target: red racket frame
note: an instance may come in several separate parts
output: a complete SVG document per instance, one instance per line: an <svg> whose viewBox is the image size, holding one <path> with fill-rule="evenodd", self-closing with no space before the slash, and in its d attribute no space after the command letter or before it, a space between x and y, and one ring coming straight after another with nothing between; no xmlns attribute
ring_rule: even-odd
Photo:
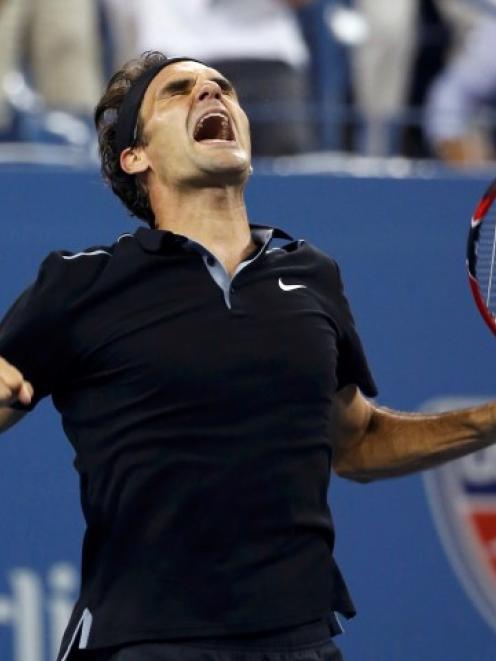
<svg viewBox="0 0 496 661"><path fill-rule="evenodd" d="M467 256L466 260L469 282L472 293L478 309L482 317L492 332L496 335L496 318L488 308L486 304L477 280L477 254L476 250L481 226L496 197L496 178L491 183L478 204L471 220L471 224L467 244Z"/></svg>

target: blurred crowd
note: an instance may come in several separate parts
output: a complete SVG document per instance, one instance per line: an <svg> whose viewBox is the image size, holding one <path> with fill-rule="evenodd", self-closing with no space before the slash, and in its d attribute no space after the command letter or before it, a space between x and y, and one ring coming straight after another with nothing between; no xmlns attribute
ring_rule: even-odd
<svg viewBox="0 0 496 661"><path fill-rule="evenodd" d="M418 158L438 158L455 167L476 166L493 160L495 148L496 59L492 53L496 37L496 0L0 0L0 142L31 141L87 146L94 142L91 114L107 77L126 60L146 50L159 49L171 56L188 55L217 67L234 83L252 124L254 155L259 156L291 155L328 149L375 156L401 155Z"/></svg>

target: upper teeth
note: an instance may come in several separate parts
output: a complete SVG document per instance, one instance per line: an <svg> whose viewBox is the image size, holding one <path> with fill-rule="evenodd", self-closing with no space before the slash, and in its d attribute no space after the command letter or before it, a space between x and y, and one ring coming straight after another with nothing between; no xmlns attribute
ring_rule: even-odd
<svg viewBox="0 0 496 661"><path fill-rule="evenodd" d="M208 118L215 117L221 118L223 122L223 129L227 129L229 126L229 121L226 115L222 113L218 112L211 112L202 117L198 122L195 129L195 136L200 132L202 128L204 123Z"/></svg>

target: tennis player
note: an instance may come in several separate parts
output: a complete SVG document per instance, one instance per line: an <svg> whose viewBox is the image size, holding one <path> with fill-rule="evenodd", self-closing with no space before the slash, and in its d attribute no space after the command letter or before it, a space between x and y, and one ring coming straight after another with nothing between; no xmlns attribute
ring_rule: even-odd
<svg viewBox="0 0 496 661"><path fill-rule="evenodd" d="M363 482L422 470L487 446L495 440L496 404L430 416L400 413L376 406L369 398L377 393L345 296L337 263L314 247L277 229L249 223L242 195L251 170L249 123L228 80L215 70L191 59L171 59L155 51L125 65L110 81L96 112L104 177L131 212L147 224L109 246L94 247L80 253L51 252L41 265L37 279L9 309L0 326L0 430L5 431L50 393L77 457L82 506L87 525L83 547L81 592L64 636L58 659L86 659L94 661L176 661L222 660L279 661L283 652L290 661L337 661L342 658L332 638L341 630L336 614L353 617L355 609L333 556L334 532L326 497L331 465L343 477Z"/></svg>

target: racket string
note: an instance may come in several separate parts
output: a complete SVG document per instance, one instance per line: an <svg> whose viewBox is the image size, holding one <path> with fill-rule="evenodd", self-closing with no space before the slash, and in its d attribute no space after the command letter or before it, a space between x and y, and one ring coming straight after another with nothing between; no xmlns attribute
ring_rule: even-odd
<svg viewBox="0 0 496 661"><path fill-rule="evenodd" d="M494 267L494 263L496 252L496 223L493 222L494 226L493 233L492 252L491 257L490 269L487 298L486 301L486 305L490 308L491 295L493 280Z"/></svg>
<svg viewBox="0 0 496 661"><path fill-rule="evenodd" d="M477 269L476 274L480 289L485 299L486 305L494 316L496 312L496 287L494 281L496 274L496 209L491 208L482 222L477 247Z"/></svg>

